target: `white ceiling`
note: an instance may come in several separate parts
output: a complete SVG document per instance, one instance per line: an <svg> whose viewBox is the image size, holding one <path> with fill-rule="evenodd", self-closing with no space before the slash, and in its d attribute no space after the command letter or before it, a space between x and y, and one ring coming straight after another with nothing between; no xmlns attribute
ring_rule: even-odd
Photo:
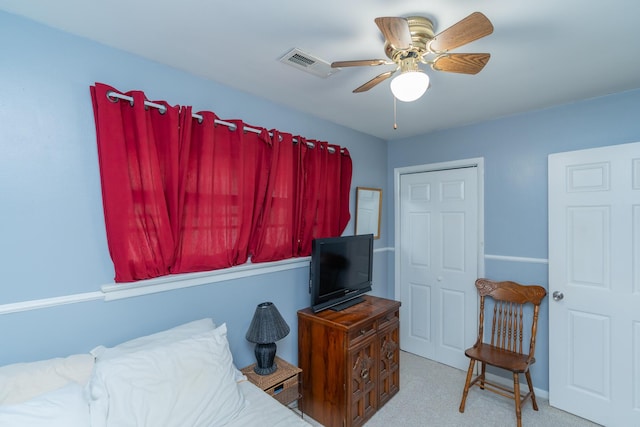
<svg viewBox="0 0 640 427"><path fill-rule="evenodd" d="M638 34L639 0L433 0L429 1L349 0L324 0L311 2L299 0L246 1L164 0L0 0L0 9L127 51L386 140L391 140L632 89L640 88L640 43ZM424 70L431 76L431 87L419 101L397 104L397 130L393 130L393 101L388 80L365 93L353 94L351 90L393 66L345 68L327 78L319 78L278 61L294 47L327 62L342 60L384 58L382 37L373 19L379 16L426 16L433 20L436 34L475 11L483 12L495 26L493 34L455 50L459 52L489 52L492 60L477 76Z"/></svg>

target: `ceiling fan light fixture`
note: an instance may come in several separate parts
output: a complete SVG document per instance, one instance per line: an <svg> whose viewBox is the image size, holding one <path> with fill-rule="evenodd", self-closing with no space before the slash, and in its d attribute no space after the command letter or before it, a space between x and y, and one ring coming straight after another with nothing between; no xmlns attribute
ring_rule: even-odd
<svg viewBox="0 0 640 427"><path fill-rule="evenodd" d="M420 98L426 91L429 85L429 77L425 72L410 70L404 72L393 78L390 84L391 91L396 99L405 102L411 102Z"/></svg>

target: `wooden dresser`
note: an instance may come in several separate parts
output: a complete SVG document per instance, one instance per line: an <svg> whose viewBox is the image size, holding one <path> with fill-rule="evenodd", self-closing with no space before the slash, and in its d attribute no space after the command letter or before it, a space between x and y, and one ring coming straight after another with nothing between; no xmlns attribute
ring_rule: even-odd
<svg viewBox="0 0 640 427"><path fill-rule="evenodd" d="M302 371L302 404L304 412L327 427L340 427L361 426L399 390L399 302L367 295L364 302L338 312L329 309L315 314L309 307L298 312L298 364Z"/></svg>

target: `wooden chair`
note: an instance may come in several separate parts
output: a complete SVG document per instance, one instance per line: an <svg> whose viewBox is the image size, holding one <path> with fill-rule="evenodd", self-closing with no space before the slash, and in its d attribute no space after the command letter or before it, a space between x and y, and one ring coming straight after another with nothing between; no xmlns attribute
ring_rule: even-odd
<svg viewBox="0 0 640 427"><path fill-rule="evenodd" d="M475 385L514 400L518 427L521 427L521 406L530 397L534 409L538 410L529 370L530 366L535 362L534 356L538 318L540 305L547 293L543 287L533 285L527 286L510 281L496 282L485 279L477 279L475 284L480 296L480 310L478 336L475 344L464 352L470 358L470 362L459 411L464 412L466 400L470 387ZM486 380L485 374L486 364L513 372L513 389ZM484 342L485 297L493 298L494 303L490 342ZM525 396L521 398L519 376L523 372L525 375L529 391ZM523 335L530 324L530 337L529 348L523 351ZM525 319L524 305L533 304L532 319ZM472 380L475 362L480 362L480 373Z"/></svg>

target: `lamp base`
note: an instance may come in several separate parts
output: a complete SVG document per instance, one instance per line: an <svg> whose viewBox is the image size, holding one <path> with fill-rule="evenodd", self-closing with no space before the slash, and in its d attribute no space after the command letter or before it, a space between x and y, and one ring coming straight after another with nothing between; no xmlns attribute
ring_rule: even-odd
<svg viewBox="0 0 640 427"><path fill-rule="evenodd" d="M276 349L277 348L275 343L270 343L266 344L256 344L254 352L256 357L257 364L254 368L254 372L259 375L269 375L277 370L277 366L274 362L275 359Z"/></svg>
<svg viewBox="0 0 640 427"><path fill-rule="evenodd" d="M277 365L275 362L271 367L265 368L259 368L258 366L254 367L254 372L259 375L268 375L274 373L277 369Z"/></svg>

